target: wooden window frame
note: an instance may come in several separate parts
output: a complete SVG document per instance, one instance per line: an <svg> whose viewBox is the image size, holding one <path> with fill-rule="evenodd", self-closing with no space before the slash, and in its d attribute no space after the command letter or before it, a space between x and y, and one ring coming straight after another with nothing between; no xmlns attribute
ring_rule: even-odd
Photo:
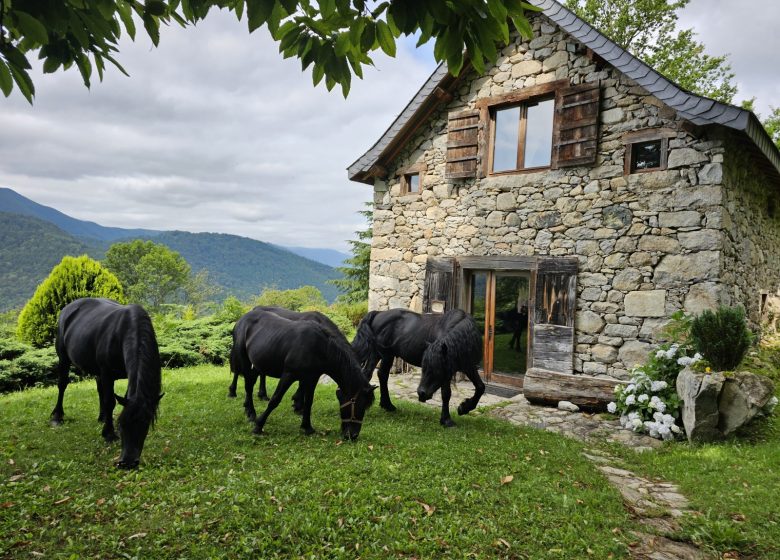
<svg viewBox="0 0 780 560"><path fill-rule="evenodd" d="M564 79L525 88L501 95L478 100L475 105L480 114L480 121L488 124L481 143L487 151L482 159L482 176L501 176L536 172L551 169L554 165L555 130L558 125L558 116L556 111L553 117L553 134L551 140L551 157L550 165L493 172L493 165L495 142L495 117L496 111L516 106L522 106L519 122L518 161L520 160L521 152L524 159L527 106L531 102L545 101L549 99L556 99L556 94L559 90L569 87L568 79Z"/></svg>
<svg viewBox="0 0 780 560"><path fill-rule="evenodd" d="M398 170L397 175L400 180L400 196L416 195L420 195L424 187L424 182L425 173L427 170L427 165L423 163L420 163ZM410 192L409 187L409 177L413 175L418 175L419 179L418 186L418 191L414 192Z"/></svg>
<svg viewBox="0 0 780 560"><path fill-rule="evenodd" d="M649 129L626 133L622 136L622 140L625 146L624 167L624 175L640 174L666 170L668 166L669 138L676 137L677 133L670 129ZM648 169L640 169L632 170L633 148L635 145L653 141L661 141L661 153L660 166Z"/></svg>

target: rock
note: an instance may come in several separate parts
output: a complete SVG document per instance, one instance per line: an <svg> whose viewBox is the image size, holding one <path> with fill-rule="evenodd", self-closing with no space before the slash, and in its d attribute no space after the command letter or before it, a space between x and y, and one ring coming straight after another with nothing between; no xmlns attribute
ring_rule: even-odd
<svg viewBox="0 0 780 560"><path fill-rule="evenodd" d="M692 148L680 148L671 151L668 158L668 168L673 169L679 167L686 167L707 161L708 157L704 154Z"/></svg>
<svg viewBox="0 0 780 560"><path fill-rule="evenodd" d="M546 211L548 212L543 212L531 214L528 221L530 227L538 229L543 229L557 226L561 224L561 217L559 212L555 211Z"/></svg>
<svg viewBox="0 0 780 560"><path fill-rule="evenodd" d="M665 314L666 290L646 290L630 292L625 296L625 311L627 316L642 317L663 317Z"/></svg>
<svg viewBox="0 0 780 560"><path fill-rule="evenodd" d="M691 286L685 299L684 308L687 313L698 314L705 310L715 310L722 303L722 288L720 284L706 282L695 284Z"/></svg>
<svg viewBox="0 0 780 560"><path fill-rule="evenodd" d="M516 78L536 74L542 71L542 63L536 60L528 60L517 63L513 66L511 72L512 77Z"/></svg>
<svg viewBox="0 0 780 560"><path fill-rule="evenodd" d="M727 436L748 423L765 408L774 394L774 385L768 378L748 372L738 372L726 378L718 400L718 407L720 415L718 426L723 435Z"/></svg>
<svg viewBox="0 0 780 560"><path fill-rule="evenodd" d="M543 65L543 71L548 72L562 66L568 62L569 55L564 51L559 51L554 54L548 58L544 60Z"/></svg>
<svg viewBox="0 0 780 560"><path fill-rule="evenodd" d="M517 200L515 195L511 193L499 193L496 202L497 206L497 210L506 211L515 210L517 206Z"/></svg>
<svg viewBox="0 0 780 560"><path fill-rule="evenodd" d="M641 272L635 269L625 269L615 275L612 284L613 288L624 291L636 290L639 286L642 280L642 276Z"/></svg>
<svg viewBox="0 0 780 560"><path fill-rule="evenodd" d="M628 341L623 344L619 351L619 360L629 369L630 369L643 364L647 361L649 353L652 347L650 344L638 341Z"/></svg>
<svg viewBox="0 0 780 560"><path fill-rule="evenodd" d="M704 229L702 230L687 232L679 232L678 238L682 247L691 251L718 250L721 246L721 235L719 231L715 229Z"/></svg>
<svg viewBox="0 0 780 560"><path fill-rule="evenodd" d="M632 221L633 216L631 210L623 206L616 205L605 208L602 210L603 218L603 225L608 228L619 229L630 226Z"/></svg>
<svg viewBox="0 0 780 560"><path fill-rule="evenodd" d="M711 163L704 166L698 174L699 182L701 184L721 184L723 177L722 165L719 163Z"/></svg>
<svg viewBox="0 0 780 560"><path fill-rule="evenodd" d="M590 334L596 334L600 332L606 323L599 314L587 310L577 313L576 318L576 326L579 331Z"/></svg>
<svg viewBox="0 0 780 560"><path fill-rule="evenodd" d="M725 380L724 374L717 372L710 374L697 373L685 367L679 374L676 383L676 388L678 395L682 401L681 412L683 424L689 441L711 441L722 438L722 434L718 428L719 418L718 399Z"/></svg>
<svg viewBox="0 0 780 560"><path fill-rule="evenodd" d="M580 408L576 405L568 401L559 401L557 405L558 409L570 412L579 412Z"/></svg>
<svg viewBox="0 0 780 560"><path fill-rule="evenodd" d="M707 280L716 278L720 269L720 253L716 251L702 251L685 255L669 255L664 257L655 270L653 278L657 286L665 287L685 282Z"/></svg>
<svg viewBox="0 0 780 560"><path fill-rule="evenodd" d="M612 124L623 121L625 117L625 114L622 108L616 107L602 112L601 117L601 121L605 124Z"/></svg>
<svg viewBox="0 0 780 560"><path fill-rule="evenodd" d="M692 227L699 227L701 223L701 215L698 211L686 210L687 211L671 212L661 212L659 215L659 226L663 228Z"/></svg>
<svg viewBox="0 0 780 560"><path fill-rule="evenodd" d="M597 344L591 349L592 358L598 362L610 364L616 361L618 354L617 349L609 345Z"/></svg>

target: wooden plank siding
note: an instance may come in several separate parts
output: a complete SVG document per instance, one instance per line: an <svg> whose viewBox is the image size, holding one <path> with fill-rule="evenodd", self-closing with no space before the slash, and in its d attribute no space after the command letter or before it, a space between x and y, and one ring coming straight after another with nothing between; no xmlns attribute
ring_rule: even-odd
<svg viewBox="0 0 780 560"><path fill-rule="evenodd" d="M481 156L479 148L480 134L480 112L472 110L450 113L448 121L448 138L445 175L447 179L472 178L477 176Z"/></svg>
<svg viewBox="0 0 780 560"><path fill-rule="evenodd" d="M600 86L597 82L560 89L556 91L556 122L553 135L553 167L565 167L591 164L596 163L598 137L598 130L600 99Z"/></svg>

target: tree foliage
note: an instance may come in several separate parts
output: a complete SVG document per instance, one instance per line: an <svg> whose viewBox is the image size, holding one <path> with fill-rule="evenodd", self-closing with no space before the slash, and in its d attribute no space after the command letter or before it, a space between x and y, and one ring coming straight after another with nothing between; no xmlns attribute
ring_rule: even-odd
<svg viewBox="0 0 780 560"><path fill-rule="evenodd" d="M201 286L204 279L195 280L190 277L191 267L180 254L163 245L147 240L135 240L130 242L121 242L111 245L106 254L104 265L118 277L124 287L131 302L141 304L156 312L165 303L171 302L177 296L181 299L186 299L186 289L190 284Z"/></svg>
<svg viewBox="0 0 780 560"><path fill-rule="evenodd" d="M686 6L691 0L565 0L568 7L618 44L685 89L716 100L731 103L738 89L727 56L713 56L706 54L704 44L696 40L693 29L678 30L678 11Z"/></svg>
<svg viewBox="0 0 780 560"><path fill-rule="evenodd" d="M780 151L780 107L770 107L770 114L766 117L764 117L756 111L755 106L756 99L755 97L742 102L742 108L755 113L757 117L761 122L770 137Z"/></svg>
<svg viewBox="0 0 780 560"><path fill-rule="evenodd" d="M281 307L295 311L302 311L322 309L327 307L327 302L319 290L312 286L303 286L299 288L287 290L269 289L264 290L255 303L260 306L268 306Z"/></svg>
<svg viewBox="0 0 780 560"><path fill-rule="evenodd" d="M329 283L336 285L342 293L337 300L346 303L357 303L367 301L369 285L371 241L373 233L372 226L373 221L373 204L369 202L365 204L369 209L358 212L365 217L369 227L364 230L356 231L357 240L350 240L352 257L345 260L345 266L336 268L344 277L329 281Z"/></svg>
<svg viewBox="0 0 780 560"><path fill-rule="evenodd" d="M124 293L120 282L115 275L87 256L77 257L65 256L60 263L54 267L48 277L39 285L34 294L21 311L17 326L17 335L20 340L36 346L43 346L52 342L56 336L56 326L59 313L64 306L78 298L87 297L102 297L125 303Z"/></svg>
<svg viewBox="0 0 780 560"><path fill-rule="evenodd" d="M65 0L58 2L43 2L39 0L2 0L0 4L0 89L7 97L15 86L31 102L35 92L29 73L29 56L37 50L46 74L76 66L89 88L94 68L101 80L107 62L127 74L114 56L123 33L134 40L139 23L156 46L160 41L160 23L176 22L184 26L204 19L212 8L228 9L240 20L245 19L250 33L263 26L267 27L284 57L298 56L304 70L310 67L315 87L323 78L329 91L338 83L346 97L353 74L362 78L363 67L372 64L371 53L379 50L391 56L395 55L397 38L419 33L418 45L434 40L434 55L437 61L447 61L451 72L457 76L464 64L464 52L477 70L482 72L486 63L495 61L499 44L509 42L509 19L523 34L530 35L531 28L523 12L537 8L520 0L393 0L381 2L362 0Z"/></svg>

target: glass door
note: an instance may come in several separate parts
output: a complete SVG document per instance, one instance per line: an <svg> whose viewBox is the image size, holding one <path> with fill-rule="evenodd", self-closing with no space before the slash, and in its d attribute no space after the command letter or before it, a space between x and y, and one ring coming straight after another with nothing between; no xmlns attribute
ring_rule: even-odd
<svg viewBox="0 0 780 560"><path fill-rule="evenodd" d="M484 345L482 368L485 378L491 381L521 386L528 362L528 315L530 291L530 274L524 272L470 271L469 310L483 333Z"/></svg>

